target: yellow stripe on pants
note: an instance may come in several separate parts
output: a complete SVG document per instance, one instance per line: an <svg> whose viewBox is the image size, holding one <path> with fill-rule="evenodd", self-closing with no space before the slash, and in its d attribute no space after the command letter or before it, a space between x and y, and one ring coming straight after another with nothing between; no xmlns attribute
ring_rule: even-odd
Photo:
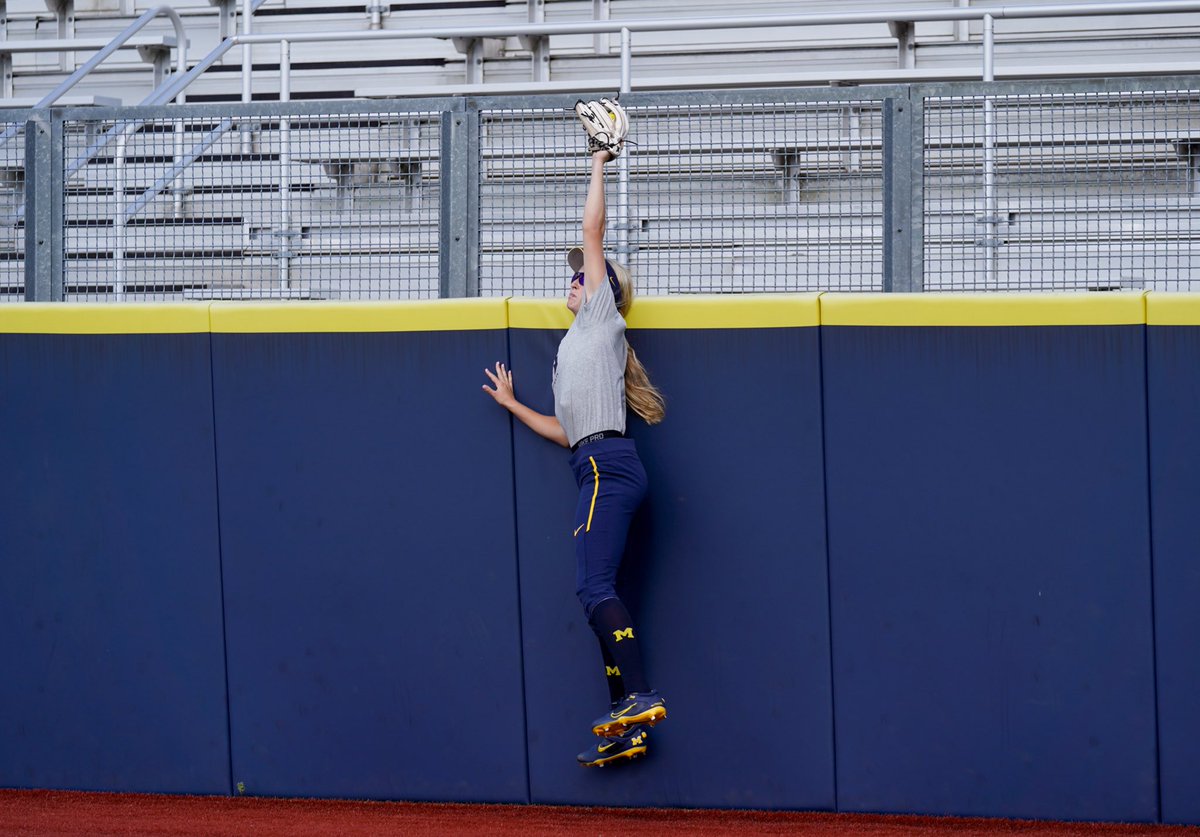
<svg viewBox="0 0 1200 837"><path fill-rule="evenodd" d="M597 466L594 457L588 457L591 463L593 468L595 482L594 483L594 490L585 531L590 532L591 525L598 493L599 475Z"/></svg>

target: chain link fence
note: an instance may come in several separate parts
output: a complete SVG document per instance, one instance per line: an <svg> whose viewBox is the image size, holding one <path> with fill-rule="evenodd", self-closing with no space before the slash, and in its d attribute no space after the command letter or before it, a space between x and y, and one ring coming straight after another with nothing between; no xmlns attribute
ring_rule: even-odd
<svg viewBox="0 0 1200 837"><path fill-rule="evenodd" d="M612 256L630 265L643 294L916 288L930 290L1200 290L1200 76L1136 81L967 83L626 95L634 131L628 153L607 167L608 247ZM58 170L36 172L29 184L44 209L57 188L62 204L58 228L36 234L39 252L25 255L26 145L20 122L0 149L0 299L22 299L27 274L68 300L274 299L394 299L465 295L561 295L570 279L564 252L577 243L590 166L571 97L547 95L374 102L303 102L127 108L76 108L46 113L55 130L35 132L30 147L53 141ZM884 218L896 227L884 242Z"/></svg>
<svg viewBox="0 0 1200 837"><path fill-rule="evenodd" d="M607 166L608 251L631 268L641 292L650 294L822 290L877 290L881 289L882 103L877 100L818 101L814 101L664 105L630 105L627 109L636 133L627 154ZM574 115L561 109L482 112L481 248L480 287L482 294L555 295L563 293L571 276L562 254L580 241L580 224L590 165Z"/></svg>
<svg viewBox="0 0 1200 837"><path fill-rule="evenodd" d="M575 115L567 105L549 107L483 110L480 114L479 229L479 290L481 295L555 295L565 293L571 275L565 260L566 251L580 242L580 225L588 181L589 169ZM614 229L616 218L611 202L608 207L609 230ZM615 190L605 194L612 201Z"/></svg>
<svg viewBox="0 0 1200 837"><path fill-rule="evenodd" d="M924 155L924 289L929 290L1107 290L1115 289L1200 290L1200 90L1146 91L1029 93L995 96L934 97L925 100Z"/></svg>
<svg viewBox="0 0 1200 837"><path fill-rule="evenodd" d="M25 233L24 207L25 169L25 128L23 123L0 121L0 219L0 279L0 303L24 300L25 288L24 271Z"/></svg>
<svg viewBox="0 0 1200 837"><path fill-rule="evenodd" d="M439 266L439 217L440 113L382 113L332 114L309 112L271 118L70 120L63 127L65 186L64 272L65 298L73 301L190 299L383 299L437 297Z"/></svg>

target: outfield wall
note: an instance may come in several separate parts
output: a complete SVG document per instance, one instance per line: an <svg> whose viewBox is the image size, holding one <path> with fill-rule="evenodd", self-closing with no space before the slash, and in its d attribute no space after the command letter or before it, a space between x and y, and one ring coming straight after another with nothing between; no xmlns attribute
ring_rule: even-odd
<svg viewBox="0 0 1200 837"><path fill-rule="evenodd" d="M575 490L564 452L514 424L480 389L483 368L501 359L515 368L518 394L535 409L550 412L549 365L570 317L558 301L485 300L366 304L29 305L0 310L0 425L9 443L0 489L0 663L11 687L0 691L0 786L464 801L804 809L1200 823L1200 730L1189 707L1200 686L1196 657L1200 483L1200 301L1150 293L1075 295L814 295L641 299L630 318L630 339L668 399L668 419L656 429L630 421L652 483L623 571L653 680L667 696L671 719L652 733L652 757L619 770L582 770L573 763L607 697L597 646L575 600L570 525Z"/></svg>

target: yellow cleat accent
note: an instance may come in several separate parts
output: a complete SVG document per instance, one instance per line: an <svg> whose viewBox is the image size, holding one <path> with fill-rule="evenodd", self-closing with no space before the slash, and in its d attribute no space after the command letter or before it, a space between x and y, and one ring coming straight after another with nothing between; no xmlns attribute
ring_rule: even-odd
<svg viewBox="0 0 1200 837"><path fill-rule="evenodd" d="M655 706L644 712L633 716L623 717L595 726L592 730L593 734L606 737L614 732L618 732L626 728L639 725L653 726L667 717L667 712L664 706Z"/></svg>
<svg viewBox="0 0 1200 837"><path fill-rule="evenodd" d="M647 747L644 745L627 749L621 753L608 758L601 759L591 763L585 763L581 766L590 767L592 766L599 767L625 759L633 759L646 753Z"/></svg>

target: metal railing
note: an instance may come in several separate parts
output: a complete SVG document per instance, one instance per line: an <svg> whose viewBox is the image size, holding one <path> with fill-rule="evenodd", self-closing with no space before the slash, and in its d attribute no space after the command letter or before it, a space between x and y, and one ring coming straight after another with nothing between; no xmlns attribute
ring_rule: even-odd
<svg viewBox="0 0 1200 837"><path fill-rule="evenodd" d="M180 227L188 221L186 204L197 191L184 176L217 158L270 161L276 173L267 190L278 197L268 225L245 222L256 210L234 214L248 227L238 258L263 251L261 236L275 241L272 295L321 295L294 282L314 256L303 248L306 205L297 192L335 189L344 208L373 167L376 186L402 183L419 196L437 188L442 237L455 228L454 244L439 243L436 281L424 278L420 295L506 292L518 286L529 292L547 292L550 274L528 273L522 260L547 248L530 240L531 230L509 226L510 242L496 237L507 213L549 203L555 213L576 211L563 173L504 163L512 150L492 141L511 129L522 135L528 152L530 130L554 125L575 98L548 96L426 100L438 118L440 166L386 149L364 149L318 161L292 123L308 116L414 112L417 102L304 106L290 104L292 46L298 43L437 38L472 41L515 36L538 49L553 35L621 33L620 89L630 103L633 34L641 32L888 22L902 48L919 22L982 20L981 86L884 85L843 90L736 91L674 94L667 100L639 93L647 119L670 126L669 102L697 102L696 121L708 120L744 140L716 150L708 164L696 148L675 148L670 128L616 163L612 243L620 258L678 271L678 254L720 253L723 276L754 276L753 281L692 282L693 287L663 286L659 291L854 287L915 291L929 286L942 238L925 238L925 229L961 235L962 223L944 224L925 193L929 158L940 159L943 146L929 140L935 115L957 114L970 134L969 154L981 203L971 211L972 247L984 256L972 285L996 289L1014 284L1000 255L1013 224L1001 201L1011 190L1013 155L1000 133L997 96L1024 89L1038 96L1051 88L995 83L995 19L1200 12L1200 2L1181 0L658 20L532 23L465 28L252 34L250 0L244 0L242 32L227 39L186 73L179 73L146 100L156 106L178 96L233 46L243 46L243 105L192 109L92 109L64 121L35 114L33 138L53 147L40 158L51 179L25 177L27 186L61 189L40 199L42 212L70 206L60 191L72 177L107 170L110 181L94 187L113 197L103 218L78 219L112 231L107 249L78 251L103 256L110 292L123 299L129 287L155 287L125 279L129 259L145 262L145 248L128 247L131 228L149 229L161 214L160 197L170 195L170 221ZM26 295L59 299L68 291L62 263L77 261L61 222L58 229L26 238L39 249L26 264ZM270 43L280 45L280 105L251 105L251 46ZM1192 136L1189 117L1186 131L1164 131L1159 143L1171 148L1169 181L1186 180L1194 196L1200 141ZM708 217L639 218L639 201L657 213L681 195L686 206L704 202L688 192L698 181L721 193L725 203ZM1127 97L1155 91L1195 91L1195 78L1134 82L1083 82L1054 90L1096 92L1120 86ZM489 206L487 199L510 185L526 190L534 203ZM139 155L129 147L171 132L173 147ZM1168 215L1186 218L1171 240L1190 241L1190 206L1180 206ZM819 236L799 235L806 248L787 250L810 219L821 221ZM688 224L719 233L705 250L687 229ZM153 174L143 165L130 180L129 161L147 158L166 163ZM1022 92L1007 100L1004 113L1021 112ZM402 287L383 283L374 293L409 295ZM237 291L226 281L230 293L267 293L261 282ZM708 263L687 271L692 279L714 273ZM673 238L651 247L649 237L667 229ZM225 137L236 125L238 144L230 149ZM1017 162L1018 170L1039 171L1035 161ZM828 200L814 205L810 195L822 188ZM371 252L388 249L377 235ZM765 210L775 195L783 208ZM963 107L945 105L961 93ZM112 158L99 156L116 140ZM379 230L400 221L379 219ZM1190 255L1184 261L1190 288ZM532 159L553 157L542 149ZM90 141L79 151L78 135Z"/></svg>
<svg viewBox="0 0 1200 837"><path fill-rule="evenodd" d="M615 256L631 265L644 293L830 290L994 290L1147 288L1200 291L1200 79L1196 76L1056 82L968 82L870 87L626 94L637 143L625 156L627 180L611 175L610 202L624 195L622 212L610 209L609 243ZM38 299L347 298L358 299L560 293L567 278L562 253L577 241L588 164L569 95L351 102L291 102L58 109L25 126L30 135L26 182L0 181L31 196L26 242L26 282L13 272L18 251L0 262L0 285ZM95 137L115 130L123 137L116 154L87 155ZM254 130L255 146L242 149L243 128ZM21 122L14 112L0 114L0 122Z"/></svg>
<svg viewBox="0 0 1200 837"><path fill-rule="evenodd" d="M432 38L453 40L466 55L469 81L476 80L474 69L482 60L482 44L488 39L518 38L530 49L535 80L545 77L540 63L548 37L559 35L620 33L620 95L632 91L632 48L634 32L693 31L887 23L899 42L901 55L907 55L918 22L982 20L981 79L988 82L995 79L995 19L1013 19L1193 12L1200 11L1200 2L1184 0L1062 4L1058 5L942 8L918 10L888 10L818 14L719 17L698 19L596 20L586 22L549 24L539 21L520 24L462 28L290 33L286 34L251 34L249 0L244 0L243 33L228 40L242 47L242 101L251 101L252 79L251 48L257 44L278 43L281 90L290 89L291 51L294 44ZM991 195L986 216L993 229L998 223L994 205L994 139L991 124L991 103L985 100L984 190ZM627 231L629 179L628 159L618 160L616 203L618 247L622 252L628 248ZM248 130L243 132L243 150L249 150L253 141ZM549 86L548 80L531 84L531 90ZM995 264L989 260L991 275L994 280Z"/></svg>
<svg viewBox="0 0 1200 837"><path fill-rule="evenodd" d="M51 105L133 37L137 33L157 17L164 16L170 20L174 28L176 37L176 74L183 75L188 69L187 55L189 43L185 26L179 14L170 6L161 5L149 9L132 22L106 45L37 103L34 107L41 108Z"/></svg>
<svg viewBox="0 0 1200 837"><path fill-rule="evenodd" d="M620 34L620 92L632 90L632 50L634 33L663 31L680 32L719 30L873 24L888 23L901 45L912 38L916 22L951 22L977 20L984 21L980 75L984 80L994 77L994 20L999 19L1026 19L1200 12L1200 3L1195 0L1139 0L1135 2L1096 2L1034 6L1017 5L979 8L971 7L867 11L815 14L713 17L692 19L670 18L635 20L597 20L569 23L534 22L484 26L336 32L251 33L249 14L243 14L243 32L230 38L225 50L234 45L243 47L242 79L243 101L249 101L252 84L251 48L255 45L279 44L282 53L286 44L425 39L453 40L463 45L471 67L473 51L470 46L486 39L518 38L531 45L551 36ZM290 68L281 70L281 85L290 73ZM536 91L540 85L534 83L529 90Z"/></svg>
<svg viewBox="0 0 1200 837"><path fill-rule="evenodd" d="M179 14L170 6L160 5L146 11L131 23L100 50L36 103L32 109L37 110L51 106L109 57L120 49L149 23L162 15L171 21L176 33L176 75L182 77L188 69L187 62L188 42L186 29ZM17 129L11 126L0 134L0 147L4 146L17 133Z"/></svg>

